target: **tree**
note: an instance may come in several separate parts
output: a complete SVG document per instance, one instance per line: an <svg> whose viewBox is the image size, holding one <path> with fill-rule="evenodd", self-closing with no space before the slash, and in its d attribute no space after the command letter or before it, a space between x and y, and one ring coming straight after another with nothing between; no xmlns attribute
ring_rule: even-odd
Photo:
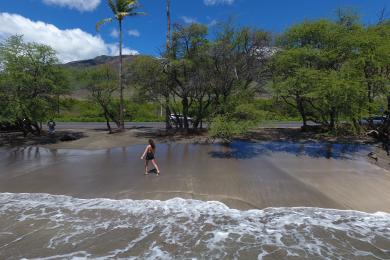
<svg viewBox="0 0 390 260"><path fill-rule="evenodd" d="M171 25L170 6L170 0L166 0L166 7L167 25L166 44L166 57L167 63L169 63L171 57L170 53L171 45ZM165 115L166 129L168 129L172 128L170 121L169 96L170 98L169 92L166 92L165 96L164 94L165 102L164 106L165 108ZM167 81L167 85L171 83Z"/></svg>
<svg viewBox="0 0 390 260"><path fill-rule="evenodd" d="M110 133L113 133L110 125L110 121L116 122L117 128L121 125L118 117L117 108L117 104L114 100L113 95L117 90L118 88L116 84L118 77L114 69L107 65L103 65L96 68L91 69L86 72L85 78L87 82L87 89L89 90L91 99L99 105L103 112L106 122L107 127Z"/></svg>
<svg viewBox="0 0 390 260"><path fill-rule="evenodd" d="M373 115L373 105L376 98L387 93L386 87L389 81L390 61L390 24L381 23L381 24L367 27L357 31L350 37L351 45L354 51L352 56L349 62L351 67L355 72L357 79L365 86L368 105L368 111L369 115Z"/></svg>
<svg viewBox="0 0 390 260"><path fill-rule="evenodd" d="M356 49L353 45L352 35L361 30L360 26L354 24L352 19L344 19L342 23L323 20L303 23L292 27L281 37L280 41L282 50L274 56L272 67L275 93L287 103L295 107L301 114L304 128L306 128L308 120L319 122L331 130L335 130L340 118L350 118L355 124L360 112L356 105L365 105L365 100L362 95L363 91L362 86L356 77L356 73L350 63Z"/></svg>
<svg viewBox="0 0 390 260"><path fill-rule="evenodd" d="M54 50L50 47L45 45L34 43L24 43L22 36L12 36L0 44L0 65L1 69L0 98L5 102L4 109L0 111L1 119L12 123L16 123L25 134L29 132L39 135L41 132L42 122L55 114L57 102L57 96L67 92L67 80L63 70L58 64L58 60Z"/></svg>
<svg viewBox="0 0 390 260"><path fill-rule="evenodd" d="M273 63L271 66L273 74L274 74L273 83L274 92L277 98L281 98L284 102L293 107L298 111L301 116L304 130L307 128L307 122L310 120L314 120L310 111L310 103L315 102L311 94L314 88L314 84L317 78L315 72L309 67L305 67L304 64L309 62L313 57L308 52L308 50L303 49L301 50L296 50L284 51L278 54L274 58Z"/></svg>
<svg viewBox="0 0 390 260"><path fill-rule="evenodd" d="M96 24L96 29L99 30L101 25L106 23L111 22L115 19L118 21L119 31L119 54L120 58L119 69L119 79L120 101L120 110L119 115L120 125L120 129L124 131L124 110L123 89L124 91L123 82L123 70L122 51L123 39L122 24L125 17L136 16L144 13L136 12L139 7L137 0L114 0L108 0L108 4L110 8L114 15L114 18L108 18L104 19L100 21Z"/></svg>
<svg viewBox="0 0 390 260"><path fill-rule="evenodd" d="M207 33L207 27L199 24L192 24L184 28L182 25L176 25L172 38L172 46L171 50L172 54L172 61L169 65L169 77L172 81L170 88L173 94L181 99L181 103L184 121L184 128L187 133L189 129L188 117L190 108L193 103L193 98L195 94L194 90L198 87L201 82L199 79L200 71L204 68L204 64L207 59L208 40L206 39Z"/></svg>
<svg viewBox="0 0 390 260"><path fill-rule="evenodd" d="M166 50L168 54L171 46L171 25L170 8L170 0L166 0L166 7L167 25L166 43Z"/></svg>
<svg viewBox="0 0 390 260"><path fill-rule="evenodd" d="M183 115L182 120L178 120L177 127L189 131L188 117L192 116L192 128L195 130L202 125L203 119L211 119L218 116L232 119L242 125L250 125L249 120L257 123L248 116L240 117L244 113L235 113L237 107L241 105L235 101L238 100L247 104L252 102L256 92L260 88L258 82L264 81L266 67L265 64L270 58L268 45L270 41L269 35L265 32L246 28L239 30L225 30L218 35L217 40L213 41L207 40L207 27L197 24L193 24L186 26L176 25L168 58L164 59L159 59L144 57L137 58L130 68L129 75L142 93L146 93L149 98L156 101L160 96L171 97L171 101L165 106L175 113L178 109Z"/></svg>
<svg viewBox="0 0 390 260"><path fill-rule="evenodd" d="M214 110L218 113L226 113L230 108L225 109L224 104L226 104L229 97L234 94L235 89L241 91L249 88L251 84L260 87L269 77L266 65L270 59L271 43L271 38L268 32L248 28L236 29L229 24L222 24L215 41L210 43L211 46L210 51L210 65L208 69L209 80L208 80L214 94Z"/></svg>
<svg viewBox="0 0 390 260"><path fill-rule="evenodd" d="M127 73L125 74L129 76L129 83L134 85L137 92L137 98L142 100L158 102L165 106L165 105L169 106L169 104L162 104L162 102L166 102L166 99L169 95L170 91L168 85L168 75L164 71L164 67L160 60L152 57L144 56L137 56L132 62L127 69ZM162 95L165 99L165 101L160 100Z"/></svg>

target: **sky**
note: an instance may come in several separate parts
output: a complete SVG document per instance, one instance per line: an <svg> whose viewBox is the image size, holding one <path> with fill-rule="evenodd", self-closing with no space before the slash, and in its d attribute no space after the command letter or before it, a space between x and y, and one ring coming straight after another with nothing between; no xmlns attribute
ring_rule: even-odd
<svg viewBox="0 0 390 260"><path fill-rule="evenodd" d="M65 62L93 58L100 55L118 55L118 38L117 23L105 24L98 33L95 28L96 22L104 18L113 17L106 0L0 0L0 42L14 34L22 34L26 42L36 42L49 45L55 49L61 62ZM352 8L360 14L362 21L366 24L373 24L377 21L381 9L387 7L387 18L390 14L390 0L273 0L269 1L257 0L171 0L171 15L172 23L188 24L194 22L202 23L209 27L210 32L215 31L216 25L222 21L232 20L238 26L250 26L279 34L288 29L291 25L307 20L322 18L334 19L337 8ZM141 7L139 11L146 12L146 15L127 18L124 23L124 54L141 54L159 56L164 48L166 36L166 25L165 0L139 0Z"/></svg>

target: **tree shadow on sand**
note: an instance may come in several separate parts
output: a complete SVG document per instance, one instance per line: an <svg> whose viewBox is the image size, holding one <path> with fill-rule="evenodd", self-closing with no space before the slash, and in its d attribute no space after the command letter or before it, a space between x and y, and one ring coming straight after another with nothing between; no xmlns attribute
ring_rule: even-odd
<svg viewBox="0 0 390 260"><path fill-rule="evenodd" d="M258 156L281 152L292 154L298 156L308 156L314 158L339 159L351 159L353 155L357 153L368 152L370 151L370 147L364 144L350 143L313 142L273 141L257 143L241 141L235 141L228 145L218 147L223 151L212 151L208 153L212 158L227 159L251 159Z"/></svg>

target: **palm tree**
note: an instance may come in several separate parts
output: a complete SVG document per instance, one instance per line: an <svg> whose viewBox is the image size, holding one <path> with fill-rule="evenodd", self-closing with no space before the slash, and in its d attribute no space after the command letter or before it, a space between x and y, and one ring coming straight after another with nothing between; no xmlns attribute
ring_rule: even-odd
<svg viewBox="0 0 390 260"><path fill-rule="evenodd" d="M123 89L123 75L122 52L122 43L123 45L122 36L122 23L124 18L130 16L134 16L144 14L140 12L136 12L137 8L139 8L138 1L136 0L108 0L108 4L114 15L114 18L109 18L103 19L96 24L96 30L99 31L101 25L111 22L115 19L118 21L119 29L119 54L120 58L119 71L119 77L120 99L120 112L119 116L120 122L120 130L124 130L124 112Z"/></svg>
<svg viewBox="0 0 390 260"><path fill-rule="evenodd" d="M166 45L166 57L169 64L170 59L171 39L171 26L170 7L170 0L166 0L166 6L167 26ZM165 113L166 129L170 129L171 128L170 119L169 98L169 94L167 94L165 98Z"/></svg>
<svg viewBox="0 0 390 260"><path fill-rule="evenodd" d="M166 7L167 23L167 28L166 45L167 53L169 53L171 43L170 42L170 31L171 27L170 10L170 0L166 0Z"/></svg>

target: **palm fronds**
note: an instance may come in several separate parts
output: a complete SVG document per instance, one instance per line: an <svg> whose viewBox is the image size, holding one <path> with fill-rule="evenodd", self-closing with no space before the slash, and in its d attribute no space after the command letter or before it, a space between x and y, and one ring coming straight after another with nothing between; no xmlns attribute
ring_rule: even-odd
<svg viewBox="0 0 390 260"><path fill-rule="evenodd" d="M104 24L111 22L112 22L113 19L111 18L106 18L104 19L103 19L98 22L97 22L96 26L96 30L99 31L101 26Z"/></svg>

